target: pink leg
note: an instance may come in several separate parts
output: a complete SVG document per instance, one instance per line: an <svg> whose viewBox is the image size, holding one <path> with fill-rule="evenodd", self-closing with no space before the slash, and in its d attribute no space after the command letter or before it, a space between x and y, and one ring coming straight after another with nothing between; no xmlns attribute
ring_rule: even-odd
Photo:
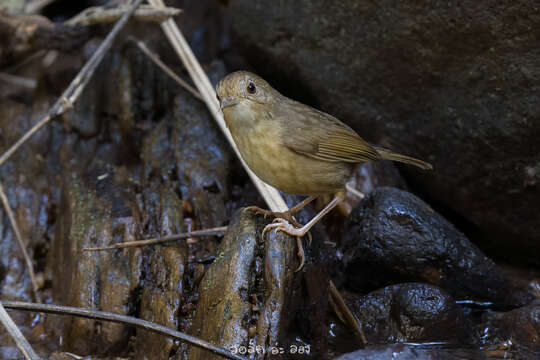
<svg viewBox="0 0 540 360"><path fill-rule="evenodd" d="M281 231L290 235L297 237L298 248L299 248L298 254L301 259L300 267L294 271L300 270L303 266L305 259L304 252L301 243L300 238L304 236L317 222L341 202L345 196L345 192L337 192L331 202L326 205L324 209L320 211L317 215L306 224L299 228L294 227L290 222L282 218L276 218L273 223L266 226L263 231L263 237L268 230L275 229L276 232Z"/></svg>

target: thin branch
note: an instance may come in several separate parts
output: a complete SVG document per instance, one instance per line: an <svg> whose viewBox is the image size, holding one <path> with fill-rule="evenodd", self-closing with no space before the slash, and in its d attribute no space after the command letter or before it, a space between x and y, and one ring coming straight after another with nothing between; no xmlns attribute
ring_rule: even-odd
<svg viewBox="0 0 540 360"><path fill-rule="evenodd" d="M197 236L219 236L224 234L228 227L224 225L223 227L219 227L177 234L158 238L154 238L142 240L126 242L117 243L113 245L105 247L83 248L83 251L93 251L112 250L120 248L137 247L156 244L175 241L181 239Z"/></svg>
<svg viewBox="0 0 540 360"><path fill-rule="evenodd" d="M27 341L22 334L5 309L0 302L0 321L14 341L27 360L39 360L40 358L35 352Z"/></svg>
<svg viewBox="0 0 540 360"><path fill-rule="evenodd" d="M77 25L80 26L87 26L102 23L108 23L116 21L124 14L128 7L124 5L113 7L99 6L87 8L63 24L71 26ZM183 11L180 9L170 7L164 8L157 8L153 6L142 5L133 13L133 18L137 20L144 21L161 22L178 15Z"/></svg>
<svg viewBox="0 0 540 360"><path fill-rule="evenodd" d="M31 78L23 77L3 72L0 72L0 80L16 86L21 86L30 89L35 89L37 82L35 79Z"/></svg>
<svg viewBox="0 0 540 360"><path fill-rule="evenodd" d="M18 226L16 222L15 218L4 190L2 183L0 183L0 198L3 205L6 211L16 237L18 243L20 247L27 267L33 290L35 298L37 302L41 302L40 296L38 292L38 287L35 275L32 261L29 256Z"/></svg>
<svg viewBox="0 0 540 360"><path fill-rule="evenodd" d="M101 45L73 80L68 87L55 103L49 111L49 113L28 131L0 157L0 166L7 161L18 148L22 145L32 136L53 118L64 113L67 110L73 107L74 102L76 101L87 84L106 53L111 46L114 39L127 22L130 17L142 0L135 0L129 9L115 25Z"/></svg>
<svg viewBox="0 0 540 360"><path fill-rule="evenodd" d="M189 92L199 100L204 101L201 95L190 85L182 79L173 71L166 65L162 62L156 54L152 53L150 49L141 41L132 36L129 36L128 39L136 44L143 53L149 57L152 61L181 86Z"/></svg>
<svg viewBox="0 0 540 360"><path fill-rule="evenodd" d="M359 336L361 340L363 347L367 345L367 341L362 329L359 324L359 321L350 310L339 292L335 286L332 280L330 280L329 289L330 287L330 294L331 298L336 306L338 311L345 317L344 321L350 325L356 332Z"/></svg>
<svg viewBox="0 0 540 360"><path fill-rule="evenodd" d="M1 303L6 308L29 311L49 313L63 315L71 315L96 320L108 321L118 323L131 325L136 327L170 337L174 339L180 340L213 352L227 358L239 360L246 360L244 357L234 354L223 348L211 344L205 341L186 334L149 321L144 320L128 316L84 308L71 307L55 305L50 305L20 302L2 301Z"/></svg>
<svg viewBox="0 0 540 360"><path fill-rule="evenodd" d="M227 138L231 146L242 163L244 168L272 211L282 212L288 210L287 205L277 190L269 185L261 181L247 166L242 159L234 141L227 128L218 104L215 91L206 74L197 60L181 32L174 21L172 19L168 19L161 24L162 29L183 63L204 100L210 112ZM158 7L165 7L163 0L147 0L152 5Z"/></svg>
<svg viewBox="0 0 540 360"><path fill-rule="evenodd" d="M355 188L348 182L347 184L346 182L346 187L347 191L348 191L357 197L361 200L364 199L365 195L360 191Z"/></svg>
<svg viewBox="0 0 540 360"><path fill-rule="evenodd" d="M14 72L24 66L44 56L47 52L46 50L42 49L43 50L39 50L32 54L27 57L21 61L13 65L8 68L5 68L4 71L8 73Z"/></svg>

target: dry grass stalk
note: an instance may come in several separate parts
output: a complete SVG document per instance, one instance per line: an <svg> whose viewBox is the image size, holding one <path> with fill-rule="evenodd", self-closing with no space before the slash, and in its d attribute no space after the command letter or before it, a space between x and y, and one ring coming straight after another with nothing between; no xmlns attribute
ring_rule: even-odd
<svg viewBox="0 0 540 360"><path fill-rule="evenodd" d="M125 242L116 243L110 246L105 247L83 248L84 251L93 251L112 250L120 248L138 247L143 246L152 245L162 243L170 242L191 237L200 236L218 236L223 235L226 231L228 227L224 225L223 227L219 227L189 232L149 239Z"/></svg>
<svg viewBox="0 0 540 360"><path fill-rule="evenodd" d="M362 348L367 344L367 340L361 328L358 319L354 315L346 304L343 298L336 287L332 280L330 280L330 291L331 303L333 307L335 306L334 310L340 319L345 323L355 330L360 339L362 343Z"/></svg>
<svg viewBox="0 0 540 360"><path fill-rule="evenodd" d="M127 11L129 7L125 5L114 7L99 6L87 8L63 24L73 26L86 26L103 23L110 23L118 20ZM170 7L164 8L157 8L153 6L142 5L133 13L133 18L137 20L144 21L161 22L169 18L179 15L183 11L180 9Z"/></svg>
<svg viewBox="0 0 540 360"><path fill-rule="evenodd" d="M32 261L27 251L26 246L23 240L18 226L4 190L2 183L0 183L0 198L5 209L13 229L13 231L21 249L29 274L32 285L33 290L36 301L41 302L41 299L37 289L39 289L35 275Z"/></svg>
<svg viewBox="0 0 540 360"><path fill-rule="evenodd" d="M7 331L27 360L39 360L40 358L35 352L27 341L22 334L5 309L0 302L0 322L5 327Z"/></svg>
<svg viewBox="0 0 540 360"><path fill-rule="evenodd" d="M269 207L273 211L286 211L288 208L285 202L277 190L269 185L261 181L247 166L242 159L238 150L227 128L224 120L217 100L215 91L208 78L176 24L171 18L161 24L163 30L169 41L179 56L204 100L210 112L221 129L240 160L245 169ZM165 7L163 0L147 0L152 5L158 7Z"/></svg>
<svg viewBox="0 0 540 360"><path fill-rule="evenodd" d="M182 79L173 71L165 64L159 59L159 56L152 52L143 42L139 40L134 37L130 36L129 40L133 41L145 55L151 59L154 63L181 86L199 100L204 101L201 95L190 85Z"/></svg>

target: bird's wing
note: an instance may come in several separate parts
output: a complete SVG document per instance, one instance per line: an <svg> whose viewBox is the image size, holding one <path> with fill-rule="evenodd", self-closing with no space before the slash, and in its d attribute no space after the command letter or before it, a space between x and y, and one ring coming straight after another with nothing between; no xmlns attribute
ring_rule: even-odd
<svg viewBox="0 0 540 360"><path fill-rule="evenodd" d="M291 101L287 113L282 115L287 119L280 119L286 124L284 127L285 131L281 135L283 143L290 149L298 153L317 159L332 162L349 162L353 163L371 161L382 158L376 149L364 140L353 130L345 124L328 114L322 112L300 103ZM291 117L293 113L295 118Z"/></svg>

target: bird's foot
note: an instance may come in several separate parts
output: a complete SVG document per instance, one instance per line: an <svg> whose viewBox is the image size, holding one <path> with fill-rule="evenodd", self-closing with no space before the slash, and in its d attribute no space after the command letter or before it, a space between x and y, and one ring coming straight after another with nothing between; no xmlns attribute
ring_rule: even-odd
<svg viewBox="0 0 540 360"><path fill-rule="evenodd" d="M260 214L264 216L265 218L268 216L272 216L276 218L281 218L286 220L290 223L294 225L296 227L302 227L302 226L294 217L291 213L287 211L285 212L275 212L268 210L255 206L248 206L243 209L243 211L249 211L257 213L255 214Z"/></svg>
<svg viewBox="0 0 540 360"><path fill-rule="evenodd" d="M293 226L287 219L281 218L276 218L272 223L267 225L263 230L262 234L263 239L267 231L274 229L276 232L280 231L290 235L296 237L297 241L298 252L297 254L300 259L300 263L299 267L294 272L301 270L305 262L305 255L302 244L301 239L304 235L308 234L309 238L310 244L312 239L308 229L302 226L298 227Z"/></svg>
<svg viewBox="0 0 540 360"><path fill-rule="evenodd" d="M263 235L267 230L275 229L276 232L279 231L283 232L292 236L298 237L302 237L308 233L308 229L300 225L299 227L295 227L296 224L290 224L289 219L278 217L272 221L272 223L267 225L263 231Z"/></svg>

